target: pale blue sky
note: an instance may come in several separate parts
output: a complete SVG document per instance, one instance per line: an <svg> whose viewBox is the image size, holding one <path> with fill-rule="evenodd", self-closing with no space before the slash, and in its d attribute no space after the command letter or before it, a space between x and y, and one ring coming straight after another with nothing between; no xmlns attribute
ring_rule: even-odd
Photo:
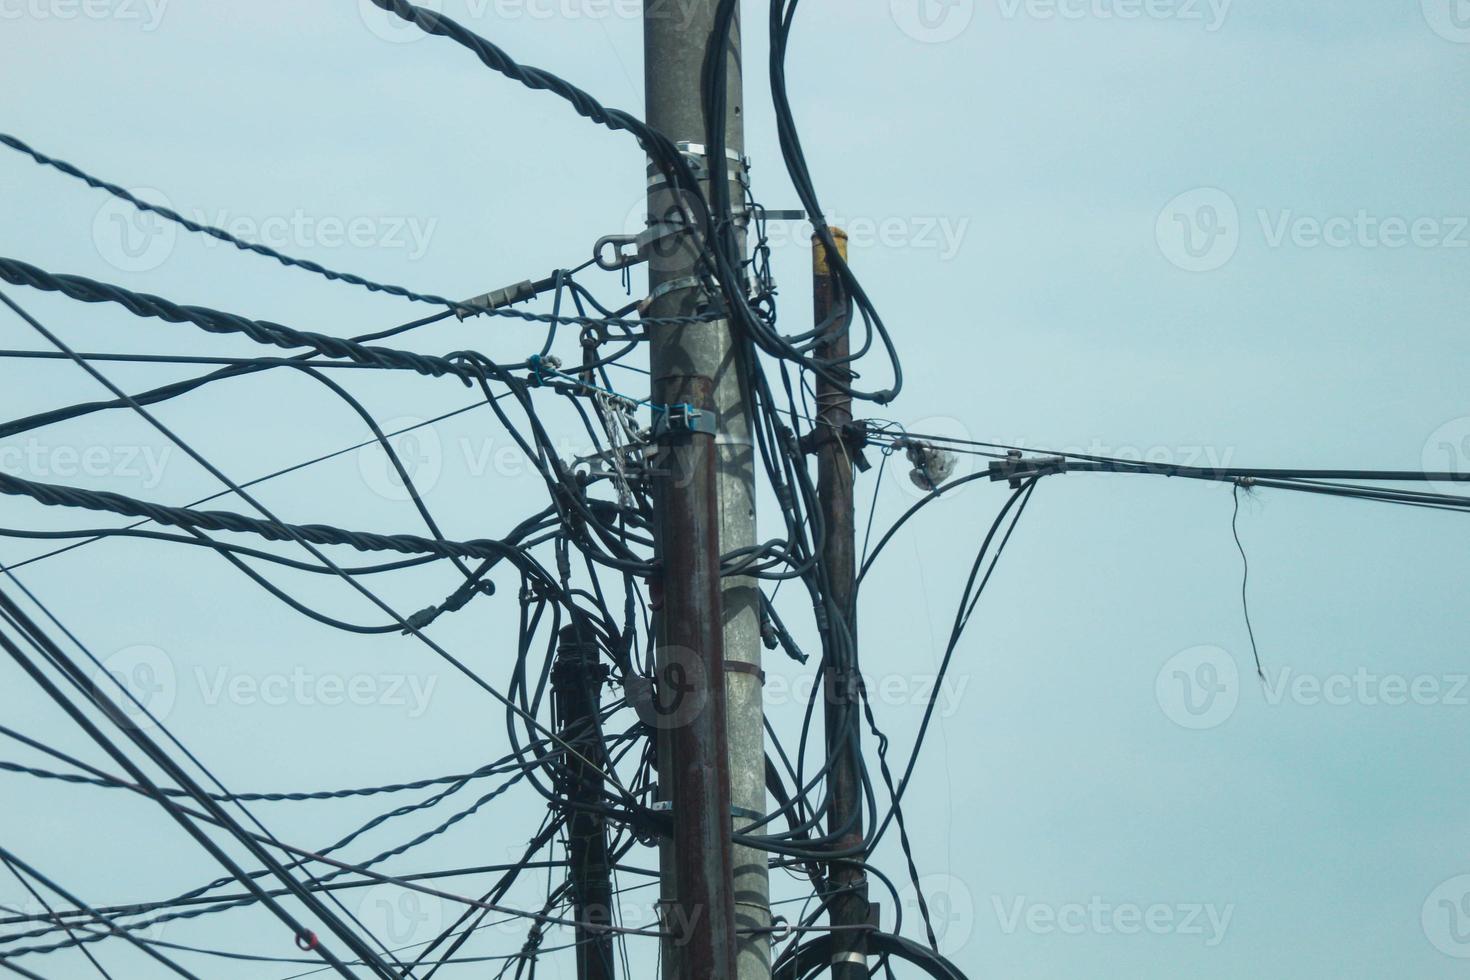
<svg viewBox="0 0 1470 980"><path fill-rule="evenodd" d="M955 0L926 7L806 0L790 47L789 88L822 202L856 233L852 261L903 351L908 387L882 414L913 429L1078 451L1240 465L1470 468L1467 116L1470 11L1454 1ZM1460 977L1470 952L1470 912L1451 918L1470 869L1470 792L1455 754L1470 732L1462 577L1470 528L1459 515L1261 492L1243 502L1239 529L1251 561L1251 611L1271 686L1253 680L1227 487L1149 478L1070 475L1044 481L957 655L950 690L906 806L919 869L951 916L943 945L971 975L1015 978ZM631 139L590 126L559 101L506 82L442 39L390 40L353 0L317 4L96 0L86 8L60 0L0 0L0 80L10 94L2 128L84 168L317 261L430 291L467 296L583 261L597 237L624 229L642 197L642 160ZM109 542L27 568L21 576L102 657L141 646L163 651L174 682L168 724L237 790L286 790L404 780L471 768L505 750L501 711L406 638L350 638L301 619L210 555L141 542ZM0 156L0 254L203 305L346 336L410 319L418 310L182 234L127 256L107 197L9 152ZM112 793L0 775L0 841L85 897L105 903L161 898L202 883L217 872L152 806ZM904 756L970 560L1004 493L976 482L913 522L866 585L861 615L865 669L895 693L877 710ZM159 411L233 478L244 479L365 439L361 422L308 380L270 375L206 388ZM613 106L641 110L641 27L628 0L445 0L443 7L523 61L557 72ZM182 504L218 486L134 418L115 413L0 445L4 471ZM430 502L451 538L501 534L543 498L487 414L440 424L420 445ZM261 487L261 497L290 520L417 532L416 516L381 480L381 456L356 454ZM246 354L248 343L10 288L5 290L79 349ZM542 816L539 796L518 793L389 868L400 872L505 861ZM748 146L759 198L773 209L797 206L782 173L765 83L764 4L746 4ZM509 579L501 593L435 625L438 640L503 682L515 610ZM424 418L474 400L446 381L339 373L381 419ZM6 418L97 396L97 386L65 364L6 362ZM283 839L319 847L389 803L265 804L255 810ZM260 912L169 926L165 940L294 955L287 935ZM102 761L15 670L0 666L4 723ZM418 334L421 350L475 348L515 361L537 348L536 329L511 321L473 322ZM301 672L377 684L362 706L288 694L276 705L263 687ZM786 324L810 321L802 231L775 251ZM443 598L444 576L405 574L384 588L403 611ZM4 499L0 525L62 527L98 522ZM363 602L328 583L287 581L327 609L376 622ZM432 933L437 906L410 930L367 897L348 900L404 943ZM877 492L880 527L915 499L899 467ZM133 389L192 371L113 364L106 373ZM1204 664L1224 671L1224 703L1176 686ZM275 977L293 970L190 959L209 977ZM35 963L46 976L84 976L85 963L64 953ZM119 977L154 976L134 952L107 949ZM0 347L34 347L40 339L7 314ZM483 954L517 950L521 934L500 929L472 947ZM770 707L779 731L794 733L801 711L789 698ZM408 822L373 839L390 847L433 821ZM648 889L630 894L629 923L651 917ZM1392 675L1433 695L1397 705ZM0 558L13 562L42 548L0 539ZM902 859L890 838L878 863L901 879ZM549 957L540 976L573 977L570 959ZM802 671L775 658L766 667L789 685ZM18 885L2 881L0 903L23 904ZM1395 218L1419 238L1393 248ZM512 895L532 902L544 878ZM777 898L801 892L778 876Z"/></svg>

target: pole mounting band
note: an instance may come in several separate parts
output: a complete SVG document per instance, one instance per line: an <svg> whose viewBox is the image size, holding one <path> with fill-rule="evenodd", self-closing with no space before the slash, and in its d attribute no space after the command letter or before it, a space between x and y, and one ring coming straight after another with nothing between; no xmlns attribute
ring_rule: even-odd
<svg viewBox="0 0 1470 980"><path fill-rule="evenodd" d="M725 671L748 674L757 678L763 687L766 681L766 673L758 664L747 662L727 659L723 662Z"/></svg>
<svg viewBox="0 0 1470 980"><path fill-rule="evenodd" d="M656 412L652 428L652 436L655 441L664 441L671 438L699 433L715 436L717 428L715 413L710 410L701 410L688 403L681 403L664 407Z"/></svg>
<svg viewBox="0 0 1470 980"><path fill-rule="evenodd" d="M748 820L759 820L765 816L761 811L732 804L730 810L732 818ZM672 801L666 800L659 800L651 803L649 808L652 812L673 814L674 810Z"/></svg>

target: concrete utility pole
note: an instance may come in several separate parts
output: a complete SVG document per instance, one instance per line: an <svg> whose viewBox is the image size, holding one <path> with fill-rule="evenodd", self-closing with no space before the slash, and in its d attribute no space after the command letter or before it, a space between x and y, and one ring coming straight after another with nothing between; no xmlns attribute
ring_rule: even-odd
<svg viewBox="0 0 1470 980"><path fill-rule="evenodd" d="M551 678L561 738L580 755L565 757L561 790L568 800L593 805L602 803L604 784L603 772L609 765L597 727L599 692L609 673L600 662L600 650L594 635L580 623L561 629ZM575 918L581 924L576 927L576 959L578 980L615 980L612 907L611 872L604 815L588 810L572 809L567 824L569 874Z"/></svg>
<svg viewBox="0 0 1470 980"><path fill-rule="evenodd" d="M728 321L681 327L649 327L653 403L664 406L690 404L704 414L692 423L669 415L668 423L684 430L664 435L655 493L662 572L657 655L661 700L676 686L699 710L673 709L659 739L660 800L672 813L674 834L661 853L665 923L685 937L664 947L665 976L705 980L766 980L770 974L768 871L765 852L731 845L729 834L765 811L765 768L758 586L748 577L719 578L719 555L755 543L754 464L750 420ZM719 0L648 0L644 8L646 121L683 149L697 173L707 173L700 78ZM707 298L695 282L698 248L686 234L654 247L649 258L650 318L697 313ZM738 16L725 51L728 84L724 128L731 178L743 171L743 114ZM677 210L676 195L650 170L649 217L657 222Z"/></svg>
<svg viewBox="0 0 1470 980"><path fill-rule="evenodd" d="M828 833L841 833L834 847L839 850L860 849L864 839L860 769L860 721L856 671L854 478L853 451L846 432L852 419L851 397L826 380L817 380L818 421L816 436L819 496L826 535L823 545L834 637L834 652L847 651L844 657L825 666L823 679L827 752L833 762L828 777ZM828 867L828 886L833 894L829 907L830 923L837 928L833 934L833 980L868 980L866 936L858 927L871 923L865 874L858 864L836 859ZM840 281L829 266L827 251L819 238L813 237L813 286L815 327L826 329L818 354L825 360L842 362L848 357L851 307ZM836 227L829 229L843 261L847 258L847 234ZM837 372L850 378L844 363Z"/></svg>

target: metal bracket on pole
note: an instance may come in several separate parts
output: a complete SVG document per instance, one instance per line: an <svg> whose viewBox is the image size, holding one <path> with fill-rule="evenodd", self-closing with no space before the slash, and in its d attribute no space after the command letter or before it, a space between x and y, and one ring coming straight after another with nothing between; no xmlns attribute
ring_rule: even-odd
<svg viewBox="0 0 1470 980"><path fill-rule="evenodd" d="M807 212L802 209L768 209L763 207L755 209L754 213L763 220L770 221L797 221L806 220Z"/></svg>
<svg viewBox="0 0 1470 980"><path fill-rule="evenodd" d="M705 289L705 283L703 279L697 276L686 276L669 280L659 284L647 297L638 304L640 314L644 313L661 297L680 290L694 288Z"/></svg>
<svg viewBox="0 0 1470 980"><path fill-rule="evenodd" d="M1008 480L1011 489L1019 489L1025 480L1042 476L1067 472L1068 462L1066 458L1061 456L1052 456L1024 458L1019 451L1013 450L1008 452L1006 459L993 461L988 466L989 477L991 481Z"/></svg>
<svg viewBox="0 0 1470 980"><path fill-rule="evenodd" d="M678 437L700 433L715 435L717 430L717 424L714 412L700 409L687 403L666 406L655 414L652 431L653 441L661 442Z"/></svg>
<svg viewBox="0 0 1470 980"><path fill-rule="evenodd" d="M634 235L609 235L599 239L594 246L594 257L597 265L607 271L618 271L648 260L650 248L659 241L687 231L686 225L672 222L653 222L641 233ZM609 246L613 249L611 258L604 254ZM629 246L633 250L625 251Z"/></svg>
<svg viewBox="0 0 1470 980"><path fill-rule="evenodd" d="M699 181L708 180L710 173L707 148L703 143L688 141L678 141L675 146L688 163L693 174ZM727 162L732 165L727 168L728 177L733 181L741 182L748 172L749 159L727 147L725 151ZM650 164L649 171L648 188L650 192L667 184L667 179L660 170Z"/></svg>
<svg viewBox="0 0 1470 980"><path fill-rule="evenodd" d="M764 818L765 814L753 809L739 806L732 804L730 808L732 818L756 821ZM648 805L651 812L673 814L673 801L666 800L657 800Z"/></svg>

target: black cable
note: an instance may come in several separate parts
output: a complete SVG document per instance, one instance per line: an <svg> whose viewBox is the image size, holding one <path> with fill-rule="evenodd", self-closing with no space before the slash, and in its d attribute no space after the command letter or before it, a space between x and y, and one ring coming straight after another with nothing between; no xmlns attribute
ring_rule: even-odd
<svg viewBox="0 0 1470 980"><path fill-rule="evenodd" d="M1257 674L1262 683L1266 679L1264 673L1251 621L1247 595L1247 589L1249 574L1249 563L1238 532L1238 520L1240 505L1239 495L1241 486L1238 480L1232 487L1233 510L1231 524L1232 534L1242 561L1241 601L1244 620L1247 628L1254 657Z"/></svg>
<svg viewBox="0 0 1470 980"><path fill-rule="evenodd" d="M63 926L69 938L75 939L75 933L71 926L63 923L51 904L31 883L21 872L14 863L7 858L0 858L12 875L44 910L49 919ZM90 950L83 946L79 949L98 973L106 980L112 980L111 974L103 967ZM87 910L90 914L97 915L96 910Z"/></svg>

